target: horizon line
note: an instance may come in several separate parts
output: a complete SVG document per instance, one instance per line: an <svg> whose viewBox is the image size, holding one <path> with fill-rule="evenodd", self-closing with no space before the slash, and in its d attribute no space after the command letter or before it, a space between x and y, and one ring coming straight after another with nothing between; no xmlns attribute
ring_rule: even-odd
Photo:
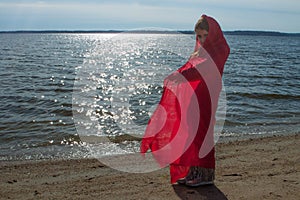
<svg viewBox="0 0 300 200"><path fill-rule="evenodd" d="M140 32L153 32L151 33L160 32L168 32L173 33L175 32L188 34L192 34L195 32L192 30L187 30L164 29L160 29L162 30L156 29L118 29L93 30L92 29L88 30L84 30L76 29L72 30L54 29L49 29L39 30L33 29L31 30L0 30L0 33L112 33L133 32L131 33ZM294 35L300 35L300 32L283 32L279 31L263 30L225 30L224 33L234 34L234 33L238 34L240 33L253 34L258 33L273 34Z"/></svg>

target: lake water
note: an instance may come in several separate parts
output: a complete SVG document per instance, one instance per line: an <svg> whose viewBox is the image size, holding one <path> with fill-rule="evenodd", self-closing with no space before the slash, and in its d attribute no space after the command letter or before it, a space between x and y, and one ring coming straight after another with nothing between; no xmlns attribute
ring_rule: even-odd
<svg viewBox="0 0 300 200"><path fill-rule="evenodd" d="M131 138L119 136L126 135L142 136L150 114L160 99L164 77L184 64L194 47L194 36L179 34L9 34L0 34L0 147L0 160L13 160L55 158L75 158L90 157L94 153L101 155L108 155L134 151L138 151L139 142ZM220 139L252 137L277 134L300 134L300 37L294 37L226 35L231 51L223 76L226 110L221 112L225 118L224 126L220 135ZM93 144L81 138L94 137L104 141L100 149L91 153ZM111 143L111 138L120 138L112 143Z"/></svg>

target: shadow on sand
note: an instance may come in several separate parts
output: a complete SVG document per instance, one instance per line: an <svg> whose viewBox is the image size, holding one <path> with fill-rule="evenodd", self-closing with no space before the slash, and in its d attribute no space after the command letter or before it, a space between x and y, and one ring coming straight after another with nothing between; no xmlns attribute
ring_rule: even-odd
<svg viewBox="0 0 300 200"><path fill-rule="evenodd" d="M210 185L197 187L189 187L182 185L178 184L180 185L173 185L173 188L176 193L180 199L189 200L203 200L228 200L226 196L214 185Z"/></svg>

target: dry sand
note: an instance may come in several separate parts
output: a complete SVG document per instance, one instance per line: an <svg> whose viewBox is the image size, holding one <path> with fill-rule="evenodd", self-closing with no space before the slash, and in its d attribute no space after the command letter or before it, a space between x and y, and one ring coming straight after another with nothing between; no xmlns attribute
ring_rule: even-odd
<svg viewBox="0 0 300 200"><path fill-rule="evenodd" d="M0 182L0 199L7 199L105 199L175 199L209 199L213 200L232 199L291 199L295 200L300 198L300 144L299 135L293 135L291 136L277 136L218 144L216 148L217 161L215 185L192 188L179 185L171 185L169 181L169 173L167 168L162 169L154 172L143 174L133 174L118 171L105 166L95 159L67 160L25 161L13 161L9 162L5 161L0 162L1 175Z"/></svg>

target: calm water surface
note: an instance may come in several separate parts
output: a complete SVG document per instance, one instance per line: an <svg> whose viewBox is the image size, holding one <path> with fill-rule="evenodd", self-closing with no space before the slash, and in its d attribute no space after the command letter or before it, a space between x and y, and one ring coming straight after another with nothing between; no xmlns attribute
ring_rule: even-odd
<svg viewBox="0 0 300 200"><path fill-rule="evenodd" d="M96 136L100 138L111 138L126 134L142 135L151 112L159 101L164 77L185 63L194 45L193 35L173 34L169 35L159 34L94 34L0 34L0 136L0 160L55 158L74 158L91 156L89 145L81 140L81 136ZM221 115L226 116L221 139L235 137L241 138L259 135L300 133L300 113L299 109L300 91L300 37L226 36L231 49L231 54L226 64L223 78L227 107L226 112L220 111ZM138 151L139 141L130 141L125 137L101 148L97 153L101 155Z"/></svg>

